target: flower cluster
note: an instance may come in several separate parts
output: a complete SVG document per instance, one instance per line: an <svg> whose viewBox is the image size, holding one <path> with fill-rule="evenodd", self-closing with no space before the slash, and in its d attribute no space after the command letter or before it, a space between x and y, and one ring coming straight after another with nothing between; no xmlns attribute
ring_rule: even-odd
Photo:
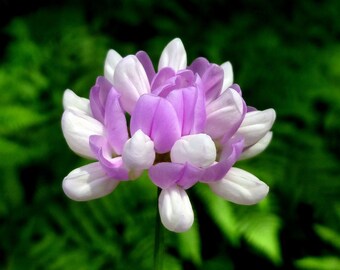
<svg viewBox="0 0 340 270"><path fill-rule="evenodd" d="M162 223L168 230L182 232L190 228L194 219L193 211L186 190L199 182L207 183L213 192L225 199L235 203L248 205L256 203L265 197L269 190L268 186L253 175L241 169L233 167L237 160L253 157L264 150L270 142L272 135L271 128L275 119L275 111L271 109L260 111L246 105L239 85L233 83L233 73L231 64L227 62L221 65L214 64L203 58L197 58L188 67L186 52L180 39L176 38L165 47L161 55L156 72L147 53L141 51L136 54L122 57L113 49L108 52L104 68L104 76L99 77L91 90L89 99L79 97L70 90L65 91L63 99L64 112L62 118L62 129L68 145L75 153L97 161L76 169L69 173L63 181L63 189L67 196L74 200L83 201L98 198L111 193L120 182L138 178L144 170L148 170L148 174L152 182L162 190L159 197L159 210Z"/></svg>

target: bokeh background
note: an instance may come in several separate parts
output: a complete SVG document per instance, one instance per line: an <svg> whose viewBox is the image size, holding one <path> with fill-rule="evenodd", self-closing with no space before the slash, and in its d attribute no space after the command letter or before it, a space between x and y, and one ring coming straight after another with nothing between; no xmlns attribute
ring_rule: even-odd
<svg viewBox="0 0 340 270"><path fill-rule="evenodd" d="M69 150L63 138L60 125L63 92L67 87L86 98L97 76L103 74L103 64L107 50L113 48L123 56L142 50L147 51L156 64L163 48L173 37L180 37L186 47L189 63L200 55L219 65L229 59L233 65L236 82L240 84L246 101L259 109L275 108L277 115L272 143L263 154L251 160L240 162L236 166L246 169L267 183L271 189L267 198L257 206L238 206L219 199L203 184L188 190L196 215L194 227L185 234L164 233L166 252L164 256L164 270L195 269L213 270L270 269L298 269L333 270L340 269L340 143L340 1L286 0L271 1L261 0L224 1L220 0L163 1L159 0L81 1L62 0L57 4L47 1L18 1L0 0L0 7L0 227L0 269L73 269L152 269L154 226L156 211L156 189L145 176L138 180L121 184L110 196L90 202L80 203L69 200L63 193L61 186L62 179L73 169L88 162L78 157Z"/></svg>

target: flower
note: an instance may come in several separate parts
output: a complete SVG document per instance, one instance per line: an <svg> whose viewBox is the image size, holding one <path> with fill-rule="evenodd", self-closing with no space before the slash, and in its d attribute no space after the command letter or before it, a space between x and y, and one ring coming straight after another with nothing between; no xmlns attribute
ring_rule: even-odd
<svg viewBox="0 0 340 270"><path fill-rule="evenodd" d="M274 109L260 111L246 105L239 85L233 83L233 70L229 61L219 66L202 57L195 59L188 67L186 53L181 40L176 38L165 47L160 57L156 72L147 53L142 51L122 58L114 49L108 52L104 66L104 76L98 78L91 90L89 99L78 97L70 90L65 91L63 101L65 111L62 118L62 130L69 146L76 154L97 160L73 171L63 180L63 188L67 196L75 200L88 200L107 195L122 181L138 178L143 171L147 169L151 181L162 190L159 197L159 208L161 220L164 226L171 231L180 232L188 230L192 225L194 216L188 195L185 190L200 182L208 184L213 192L225 199L235 203L247 205L257 203L267 195L269 189L267 185L251 174L243 170L233 167L238 160L252 157L263 151L268 145L272 137L271 129L276 117ZM126 119L126 114L130 115L129 124Z"/></svg>

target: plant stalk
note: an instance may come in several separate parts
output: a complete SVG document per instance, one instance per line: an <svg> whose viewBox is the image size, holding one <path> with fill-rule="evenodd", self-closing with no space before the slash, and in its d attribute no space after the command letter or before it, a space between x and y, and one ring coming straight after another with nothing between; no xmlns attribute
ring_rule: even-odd
<svg viewBox="0 0 340 270"><path fill-rule="evenodd" d="M163 257L164 253L164 242L163 227L161 223L160 217L158 209L158 199L161 192L161 188L158 187L157 190L156 212L155 227L154 249L154 270L162 270Z"/></svg>

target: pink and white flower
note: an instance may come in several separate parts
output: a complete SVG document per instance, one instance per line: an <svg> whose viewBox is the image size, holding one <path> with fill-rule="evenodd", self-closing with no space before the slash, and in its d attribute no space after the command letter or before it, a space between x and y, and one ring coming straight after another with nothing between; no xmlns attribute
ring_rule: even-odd
<svg viewBox="0 0 340 270"><path fill-rule="evenodd" d="M275 120L275 111L271 109L260 111L246 105L239 86L233 83L232 65L228 61L220 66L209 62L204 58L197 58L187 67L186 51L180 39L176 38L169 43L162 52L156 72L147 53L141 51L136 54L122 57L112 49L108 52L104 67L104 77L98 77L96 84L92 87L89 100L77 96L70 90L66 90L64 96L64 113L62 119L62 127L65 138L70 148L76 153L82 156L95 159L95 162L73 171L63 180L63 188L67 196L76 200L88 200L107 195L117 186L119 182L137 178L144 170L148 170L150 180L162 190L159 199L159 209L162 222L170 231L180 232L188 230L192 225L194 217L190 201L185 190L200 182L207 183L216 194L226 199L239 204L255 204L266 196L269 189L267 185L249 173L237 168L233 167L237 160L252 157L263 151L268 145L272 136L271 128ZM126 114L130 115L129 125L126 119Z"/></svg>

